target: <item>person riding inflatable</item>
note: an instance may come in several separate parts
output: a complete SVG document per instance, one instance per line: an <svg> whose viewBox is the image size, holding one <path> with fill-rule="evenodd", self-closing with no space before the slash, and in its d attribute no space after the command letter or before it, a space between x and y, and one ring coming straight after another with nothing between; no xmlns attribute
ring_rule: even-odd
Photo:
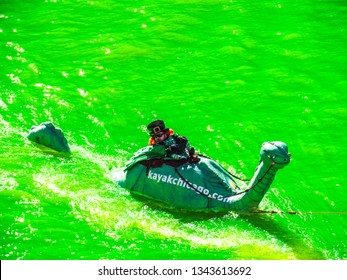
<svg viewBox="0 0 347 280"><path fill-rule="evenodd" d="M149 132L150 137L148 145L163 145L165 148L166 156L176 159L180 159L192 157L194 153L194 148L190 146L190 145L186 137L175 134L173 130L169 128L166 128L163 120L156 120L148 124L147 128Z"/></svg>

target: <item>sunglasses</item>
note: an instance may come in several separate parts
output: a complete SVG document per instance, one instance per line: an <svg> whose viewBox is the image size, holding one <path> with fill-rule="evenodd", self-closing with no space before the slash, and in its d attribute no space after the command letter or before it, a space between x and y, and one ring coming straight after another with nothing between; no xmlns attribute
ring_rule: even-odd
<svg viewBox="0 0 347 280"><path fill-rule="evenodd" d="M160 133L161 132L161 128L158 126L157 126L153 128L153 132L156 134Z"/></svg>

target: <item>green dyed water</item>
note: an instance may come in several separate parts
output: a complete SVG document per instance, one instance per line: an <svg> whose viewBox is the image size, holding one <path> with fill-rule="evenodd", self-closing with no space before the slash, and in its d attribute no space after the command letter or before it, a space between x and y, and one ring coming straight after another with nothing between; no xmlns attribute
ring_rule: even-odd
<svg viewBox="0 0 347 280"><path fill-rule="evenodd" d="M347 205L345 191L346 127L346 3L342 1L283 0L262 2L215 0L168 1L60 0L0 0L0 11L0 231L0 259L346 259ZM287 143L292 154L292 163L279 173L260 207L264 211L297 211L296 215L284 214L215 215L163 209L149 201L139 200L113 184L109 177L111 169L122 167L135 151L147 143L146 125L155 118L161 118L178 133L186 136L197 150L217 160L227 168L242 176L251 177L258 162L261 142L278 139ZM25 137L31 126L48 120L62 128L73 152L69 159L44 153L30 143Z"/></svg>

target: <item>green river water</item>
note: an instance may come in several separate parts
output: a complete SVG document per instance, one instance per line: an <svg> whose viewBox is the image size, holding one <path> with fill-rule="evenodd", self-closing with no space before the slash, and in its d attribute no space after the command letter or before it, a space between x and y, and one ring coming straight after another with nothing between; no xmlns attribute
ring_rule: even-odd
<svg viewBox="0 0 347 280"><path fill-rule="evenodd" d="M346 44L347 1L273 0L256 1L236 0L159 0L155 1L95 0L0 0L0 258L4 260L99 260L103 259L136 260L238 259L242 260L347 259L346 138L347 113ZM110 181L111 169L122 167L135 151L147 144L146 124L157 118L162 119L180 135L185 135L197 151L217 160L226 168L242 177L251 177L258 162L261 144L265 141L279 140L287 143L292 156L291 164L279 171L272 186L259 207L266 212L277 211L277 214L197 213L167 208L133 196ZM25 136L31 127L45 121L51 121L63 130L72 151L70 159L43 152L28 141Z"/></svg>

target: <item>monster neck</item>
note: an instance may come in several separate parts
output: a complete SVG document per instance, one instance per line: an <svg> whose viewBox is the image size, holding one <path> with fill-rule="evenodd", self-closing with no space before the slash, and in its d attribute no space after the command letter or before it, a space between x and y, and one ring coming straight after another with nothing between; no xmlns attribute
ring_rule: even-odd
<svg viewBox="0 0 347 280"><path fill-rule="evenodd" d="M269 163L265 164L262 160L258 166L253 177L250 182L248 186L248 191L238 196L233 197L230 202L232 204L230 208L237 210L242 210L249 211L258 207L259 204L263 198L273 181L275 176L278 169Z"/></svg>
<svg viewBox="0 0 347 280"><path fill-rule="evenodd" d="M251 208L256 207L259 205L260 201L261 201L268 190L273 181L278 169L274 167L271 163L269 164L265 164L262 160L256 169L255 173L248 186L249 191L245 194L251 202L252 206Z"/></svg>

